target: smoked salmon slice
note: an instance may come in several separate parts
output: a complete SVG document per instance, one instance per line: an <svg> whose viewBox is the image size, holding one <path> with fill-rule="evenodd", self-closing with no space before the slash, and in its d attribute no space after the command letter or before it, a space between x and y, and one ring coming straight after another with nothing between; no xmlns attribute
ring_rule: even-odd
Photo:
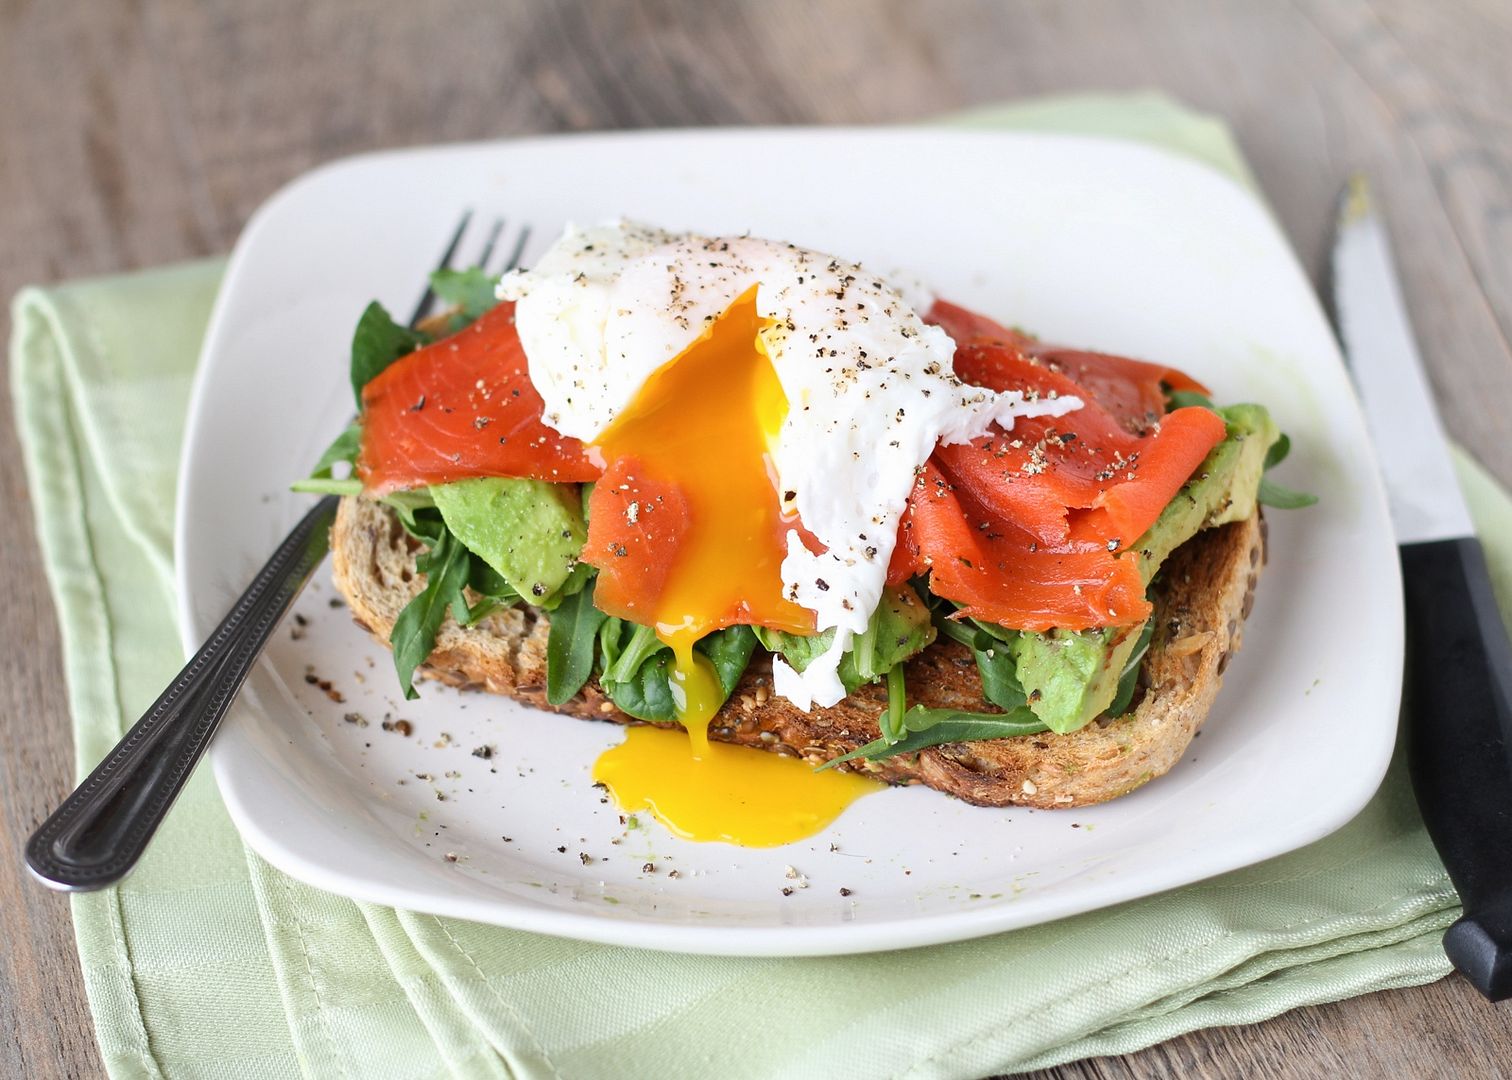
<svg viewBox="0 0 1512 1080"><path fill-rule="evenodd" d="M595 480L601 470L576 439L565 437L543 423L543 402L530 380L524 351L514 325L514 304L502 303L459 332L401 357L368 383L363 391L362 436L356 472L368 493L379 496L396 491L480 476L526 477L559 483Z"/></svg>
<svg viewBox="0 0 1512 1080"><path fill-rule="evenodd" d="M1150 610L1136 558L1115 558L1099 543L1071 540L1057 547L1041 546L1030 533L997 517L996 512L975 501L970 492L955 488L932 461L917 479L899 536L902 554L895 557L889 576L894 579L927 572L931 592L960 604L960 615L1023 630L1042 631L1055 627L1071 629L1133 625L1144 621Z"/></svg>
<svg viewBox="0 0 1512 1080"><path fill-rule="evenodd" d="M1079 396L1085 406L1063 417L1020 419L1010 432L996 431L968 443L937 448L911 499L889 579L929 572L931 592L959 603L964 614L1017 629L1040 630L1053 626L1075 629L1140 622L1149 613L1136 561L1118 556L1149 528L1227 430L1221 417L1200 406L1165 412L1167 389L1206 390L1197 381L1172 368L1095 353L1048 346L959 307L939 301L927 316L956 338L955 371L964 381L1002 391L1016 390L1031 396Z"/></svg>

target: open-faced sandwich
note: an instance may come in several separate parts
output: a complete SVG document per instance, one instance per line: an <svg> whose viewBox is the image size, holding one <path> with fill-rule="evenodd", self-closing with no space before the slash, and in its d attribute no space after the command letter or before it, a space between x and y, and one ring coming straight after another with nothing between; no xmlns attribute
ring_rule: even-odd
<svg viewBox="0 0 1512 1080"><path fill-rule="evenodd" d="M660 775L666 752L701 761L728 742L774 753L808 779L851 783L831 767L895 783L920 783L977 804L1058 807L1103 802L1170 770L1202 723L1240 638L1264 559L1262 475L1286 447L1262 405L1214 405L1194 379L1166 366L1050 345L837 257L753 237L704 237L620 222L565 233L534 266L494 281L477 272L442 273L435 288L454 309L412 332L372 304L356 330L352 369L360 416L300 488L345 493L333 535L336 583L360 625L392 648L405 693L417 674L585 718L686 728L691 738L632 728L625 755L596 773L619 795Z"/></svg>

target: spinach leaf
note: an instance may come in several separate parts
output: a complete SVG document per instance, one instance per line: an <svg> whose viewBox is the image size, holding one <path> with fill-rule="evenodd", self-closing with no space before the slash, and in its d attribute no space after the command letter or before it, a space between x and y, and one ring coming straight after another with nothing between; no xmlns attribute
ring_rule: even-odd
<svg viewBox="0 0 1512 1080"><path fill-rule="evenodd" d="M1257 492L1257 499L1261 504L1278 509L1298 509L1318 503L1318 496L1290 489L1274 482L1267 475L1262 475ZM1266 472L1286 459L1291 449L1290 438L1283 432L1267 451L1263 467Z"/></svg>
<svg viewBox="0 0 1512 1080"><path fill-rule="evenodd" d="M1123 715L1129 710L1137 685L1140 666L1149 648L1154 629L1154 619L1147 619L1133 651L1126 662L1114 697L1106 711L1106 715L1115 718Z"/></svg>
<svg viewBox="0 0 1512 1080"><path fill-rule="evenodd" d="M561 705L576 695L591 676L600 629L609 617L593 606L593 583L590 579L577 593L565 598L552 613L547 646L547 699L551 705Z"/></svg>
<svg viewBox="0 0 1512 1080"><path fill-rule="evenodd" d="M973 654L982 682L984 699L1008 712L1026 704L1027 698L1017 674L1017 661L1012 652L1003 642L980 633L972 647Z"/></svg>
<svg viewBox="0 0 1512 1080"><path fill-rule="evenodd" d="M601 684L606 694L621 710L642 720L667 721L674 719L675 715L666 668L671 658L671 650L662 644L652 628L610 617L602 625L599 633Z"/></svg>
<svg viewBox="0 0 1512 1080"><path fill-rule="evenodd" d="M794 670L801 673L820 655L829 649L834 639L834 630L830 629L811 635L801 635L757 626L755 633L761 645L770 652L781 655Z"/></svg>
<svg viewBox="0 0 1512 1080"><path fill-rule="evenodd" d="M726 698L732 693L746 669L757 644L757 637L750 626L735 625L708 635L694 646L710 659Z"/></svg>
<svg viewBox="0 0 1512 1080"><path fill-rule="evenodd" d="M431 287L436 296L451 307L460 309L461 325L450 327L454 332L491 310L498 302L495 293L499 278L476 268L461 270L443 269L433 272L430 276Z"/></svg>
<svg viewBox="0 0 1512 1080"><path fill-rule="evenodd" d="M671 649L663 644L651 628L617 619L609 619L601 627L599 637L601 667L600 682L608 696L623 711L642 720L667 721L675 719L675 708L670 690ZM756 645L756 636L750 627L732 626L708 635L694 647L710 660L724 694L728 697L744 673Z"/></svg>
<svg viewBox="0 0 1512 1080"><path fill-rule="evenodd" d="M392 363L426 342L425 336L396 323L381 304L374 300L364 311L355 330L351 348L350 377L359 412L362 407L362 392L366 384L388 367Z"/></svg>
<svg viewBox="0 0 1512 1080"><path fill-rule="evenodd" d="M659 651L666 648L657 636L653 628L633 623L627 620L614 619L619 636L614 647L615 659L604 663L603 678L610 681L621 682L629 681L637 670Z"/></svg>
<svg viewBox="0 0 1512 1080"><path fill-rule="evenodd" d="M598 671L606 674L613 669L621 653L621 642L626 621L610 615L600 627L598 636L599 642L599 654Z"/></svg>
<svg viewBox="0 0 1512 1080"><path fill-rule="evenodd" d="M467 577L468 551L448 533L443 532L434 547L417 559L417 569L426 575L425 588L405 607L396 620L390 638L401 687L407 700L419 697L413 686L414 672L429 656L435 645L435 639L449 606L459 613L459 621L466 620L468 609L463 590Z"/></svg>
<svg viewBox="0 0 1512 1080"><path fill-rule="evenodd" d="M883 736L821 766L820 771L845 762L858 759L878 761L900 754L911 753L942 744L1008 737L1037 733L1048 730L1026 706L1003 713L979 713L914 706L902 718L902 735L891 743Z"/></svg>
<svg viewBox="0 0 1512 1080"><path fill-rule="evenodd" d="M670 721L675 719L676 711L670 684L670 667L673 657L670 649L662 649L650 656L623 681L614 681L601 677L601 684L605 692L618 708L636 718L649 721Z"/></svg>

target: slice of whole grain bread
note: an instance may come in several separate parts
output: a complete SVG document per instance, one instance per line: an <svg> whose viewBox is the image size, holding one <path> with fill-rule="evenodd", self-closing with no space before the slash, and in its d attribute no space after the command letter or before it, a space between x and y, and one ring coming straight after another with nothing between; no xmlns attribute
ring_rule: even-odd
<svg viewBox="0 0 1512 1080"><path fill-rule="evenodd" d="M921 783L979 805L1051 808L1089 805L1115 798L1165 773L1178 761L1208 713L1230 657L1239 647L1264 555L1264 522L1256 517L1201 532L1169 557L1155 588L1155 632L1142 667L1136 708L1123 718L1098 720L1069 735L1048 733L947 745L854 767L895 784ZM471 628L461 629L448 615L422 674L456 687L500 693L530 706L580 717L631 723L592 679L577 697L555 709L545 699L548 615L523 606L493 613ZM803 712L772 693L770 659L760 652L711 726L710 737L822 763L880 736L876 718L887 702L883 685L865 686L834 707ZM424 583L414 564L419 547L382 503L350 496L341 505L331 533L335 583L349 604L355 621L385 645L398 614ZM940 640L906 664L909 703L990 712L982 699L980 678L968 649Z"/></svg>

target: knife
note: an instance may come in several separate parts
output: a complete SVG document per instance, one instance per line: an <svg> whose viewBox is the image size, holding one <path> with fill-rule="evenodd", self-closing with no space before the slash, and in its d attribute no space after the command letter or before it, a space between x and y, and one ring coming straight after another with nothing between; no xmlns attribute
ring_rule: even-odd
<svg viewBox="0 0 1512 1080"><path fill-rule="evenodd" d="M1492 590L1484 554L1453 471L1447 440L1413 336L1393 267L1385 226L1373 206L1365 178L1356 176L1341 196L1332 267L1335 318L1384 477L1402 568L1407 630L1404 712L1408 760L1414 791L1430 836L1463 902L1463 916L1446 931L1443 944L1450 961L1493 1002L1512 996L1512 708L1512 647Z"/></svg>

